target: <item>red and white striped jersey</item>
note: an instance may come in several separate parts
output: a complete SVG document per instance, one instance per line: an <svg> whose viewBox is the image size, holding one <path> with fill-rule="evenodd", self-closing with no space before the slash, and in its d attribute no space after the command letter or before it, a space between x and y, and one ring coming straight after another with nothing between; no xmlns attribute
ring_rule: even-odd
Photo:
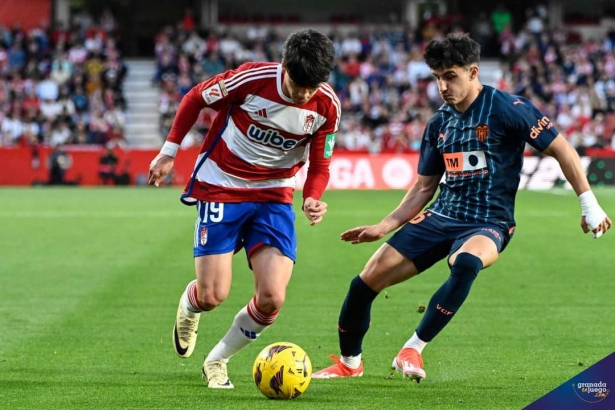
<svg viewBox="0 0 615 410"><path fill-rule="evenodd" d="M195 86L183 99L167 141L179 144L187 131L194 123L192 116L206 106L219 112L203 142L191 181L184 191L184 200L190 202L196 200L219 202L276 202L291 203L295 186L295 175L308 159L310 163L303 197L320 198L329 180L329 165L341 112L340 102L329 84L324 83L306 104L296 105L282 92L282 85L284 72L280 63L247 63L234 70L230 70ZM206 160L202 161L203 156L211 150ZM212 147L214 141L219 134L218 142Z"/></svg>

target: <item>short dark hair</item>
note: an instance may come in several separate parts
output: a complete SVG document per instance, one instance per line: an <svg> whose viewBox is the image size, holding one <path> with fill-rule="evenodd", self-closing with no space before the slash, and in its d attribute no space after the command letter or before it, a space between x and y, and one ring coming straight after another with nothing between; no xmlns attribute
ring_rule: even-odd
<svg viewBox="0 0 615 410"><path fill-rule="evenodd" d="M438 69L449 68L455 66L460 66L464 67L474 63L479 63L481 48L477 42L470 38L468 34L452 33L442 40L432 40L428 43L423 56L427 65L433 70Z"/></svg>
<svg viewBox="0 0 615 410"><path fill-rule="evenodd" d="M318 31L309 29L292 32L284 43L282 62L283 66L294 83L300 86L310 88L317 88L319 84L327 81L335 65L335 53L333 45L330 39Z"/></svg>

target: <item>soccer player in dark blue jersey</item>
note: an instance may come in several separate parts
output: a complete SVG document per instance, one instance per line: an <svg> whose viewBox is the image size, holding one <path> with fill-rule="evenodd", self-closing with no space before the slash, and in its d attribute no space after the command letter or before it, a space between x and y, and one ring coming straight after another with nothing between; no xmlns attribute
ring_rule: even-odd
<svg viewBox="0 0 615 410"><path fill-rule="evenodd" d="M342 306L338 324L341 358L335 358L335 364L313 374L313 378L360 377L364 373L361 358L362 342L369 328L372 302L385 288L416 276L446 257L452 273L433 295L415 332L393 360L392 367L419 382L426 376L421 355L423 349L451 320L464 302L479 271L495 263L511 238L515 228L514 213L515 197L520 179L525 142L556 159L580 200L581 206L581 228L597 238L611 228L611 221L600 206L591 190L577 154L548 118L527 100L481 84L478 79L480 46L466 35L452 34L441 40L432 40L425 49L424 58L434 75L444 103L427 123L421 146L417 181L394 210L378 224L358 227L342 233L341 239L356 244L378 240L394 230L401 227L369 260L360 275L354 278ZM436 200L420 213L433 197L439 186L440 192ZM439 184L445 173L445 182Z"/></svg>

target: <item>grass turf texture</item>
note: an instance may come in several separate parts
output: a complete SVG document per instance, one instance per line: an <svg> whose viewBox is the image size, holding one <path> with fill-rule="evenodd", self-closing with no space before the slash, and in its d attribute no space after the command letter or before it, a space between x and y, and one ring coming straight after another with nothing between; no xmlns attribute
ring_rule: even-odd
<svg viewBox="0 0 615 410"><path fill-rule="evenodd" d="M312 228L300 213L296 222L299 240L298 260L285 305L275 325L229 363L234 391L208 390L200 378L201 359L226 331L237 311L246 304L253 292L253 281L243 253L236 256L232 292L220 309L202 316L197 347L192 359L177 359L171 345L171 332L179 295L194 276L191 252L195 211L178 203L178 190L168 189L0 189L0 407L9 409L196 408L215 409L282 408L305 409L391 409L414 408L463 409L520 409L613 351L615 292L611 285L615 232L596 241L578 229L579 205L571 191L519 192L517 206L517 233L497 264L480 274L466 303L454 320L424 351L428 379L417 386L390 374L390 362L422 317L418 311L449 274L444 262L406 283L390 288L374 302L371 328L364 343L365 376L358 380L313 380L305 395L291 402L270 402L255 389L251 373L253 360L263 347L275 341L294 341L309 353L315 370L330 365L328 354L338 352L336 321L348 284L379 244L350 245L339 241L339 233L356 225L375 223L401 200L402 191L332 191L325 194L330 209L323 223ZM615 190L596 190L604 210L615 216Z"/></svg>

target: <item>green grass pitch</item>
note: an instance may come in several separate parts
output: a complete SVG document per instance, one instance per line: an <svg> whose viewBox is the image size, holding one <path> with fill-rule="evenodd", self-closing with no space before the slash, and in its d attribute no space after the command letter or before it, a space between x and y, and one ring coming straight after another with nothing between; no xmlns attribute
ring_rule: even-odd
<svg viewBox="0 0 615 410"><path fill-rule="evenodd" d="M424 304L449 274L444 263L405 283L389 289L374 304L371 327L364 344L365 377L357 380L313 380L306 393L292 402L267 401L254 387L251 372L253 360L263 347L275 341L292 341L306 349L316 370L329 365L329 353L338 353L336 321L350 279L358 274L378 244L349 245L338 240L343 229L376 222L400 201L403 191L331 191L324 194L330 210L322 224L312 228L301 214L297 219L299 243L298 259L286 302L275 325L229 363L230 376L236 387L233 391L207 390L199 376L203 357L227 329L237 311L249 301L254 283L243 253L236 256L232 292L222 307L202 317L196 351L191 359L177 359L170 341L178 299L188 281L194 278L192 256L194 209L180 205L177 189L38 189L0 189L0 409L181 409L520 409L612 352L615 333L615 290L613 282L615 231L596 241L578 228L580 207L573 193L565 191L519 192L517 206L518 232L496 265L480 273L467 302L449 325L423 352L428 378L418 385L389 374L392 359L420 321L419 304ZM597 189L596 194L605 210L615 217L615 190Z"/></svg>

